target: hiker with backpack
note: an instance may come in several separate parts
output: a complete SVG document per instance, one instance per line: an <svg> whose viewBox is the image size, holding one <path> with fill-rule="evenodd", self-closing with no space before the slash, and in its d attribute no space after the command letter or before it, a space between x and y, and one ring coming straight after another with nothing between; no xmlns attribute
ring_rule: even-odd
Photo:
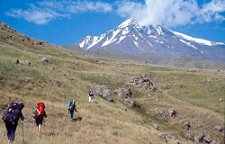
<svg viewBox="0 0 225 144"><path fill-rule="evenodd" d="M94 93L92 89L89 89L89 94L88 95L89 99L89 103L94 102L95 101L95 97Z"/></svg>
<svg viewBox="0 0 225 144"><path fill-rule="evenodd" d="M76 111L77 113L76 104L76 103L74 99L70 99L67 104L67 108L69 116L71 120L75 120L74 119L76 115L75 114Z"/></svg>
<svg viewBox="0 0 225 144"><path fill-rule="evenodd" d="M38 128L38 132L40 133L41 131L41 127L43 124L44 117L45 118L47 118L47 115L45 109L45 104L42 102L38 102L35 107L33 111L33 118L37 128Z"/></svg>
<svg viewBox="0 0 225 144"><path fill-rule="evenodd" d="M19 119L24 120L24 117L22 113L22 109L24 108L24 104L20 102L13 102L9 104L7 108L3 114L2 119L4 121L7 132L8 144L12 144L15 139L15 134Z"/></svg>

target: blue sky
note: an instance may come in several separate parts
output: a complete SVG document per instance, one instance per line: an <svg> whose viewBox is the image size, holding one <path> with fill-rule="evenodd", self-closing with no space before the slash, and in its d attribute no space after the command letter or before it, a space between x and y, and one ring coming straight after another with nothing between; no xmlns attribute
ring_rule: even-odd
<svg viewBox="0 0 225 144"><path fill-rule="evenodd" d="M137 19L140 24L145 25L163 25L171 29L193 36L212 40L225 42L225 0L142 0L92 0L17 0L0 0L0 20L15 28L16 30L34 38L47 41L54 44L66 45L76 43L82 38L87 35L97 35L116 26L126 19L131 17Z"/></svg>

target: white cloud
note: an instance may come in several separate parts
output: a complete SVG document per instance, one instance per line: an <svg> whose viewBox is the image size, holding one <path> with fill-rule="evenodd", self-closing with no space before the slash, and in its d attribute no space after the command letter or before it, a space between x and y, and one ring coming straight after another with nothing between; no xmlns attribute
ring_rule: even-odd
<svg viewBox="0 0 225 144"><path fill-rule="evenodd" d="M24 9L13 9L6 13L9 16L16 18L22 18L29 22L40 25L46 24L51 21L56 19L63 18L69 18L72 14L76 13L85 12L101 12L106 13L112 11L112 7L110 4L101 2L85 1L70 1L66 0L68 1L42 1L35 4L30 4L28 8Z"/></svg>
<svg viewBox="0 0 225 144"><path fill-rule="evenodd" d="M61 11L69 13L88 12L88 11L95 12L109 12L113 10L112 5L111 5L108 3L97 1L89 1L85 0L81 1L61 0L63 1L43 1L38 3L39 6L44 7L42 6L54 9L58 11Z"/></svg>
<svg viewBox="0 0 225 144"><path fill-rule="evenodd" d="M80 2L73 2L72 5L68 6L68 10L71 12L75 13L80 12L92 11L99 12L108 12L112 11L112 6L110 4L101 2L93 2L84 1Z"/></svg>
<svg viewBox="0 0 225 144"><path fill-rule="evenodd" d="M34 8L25 10L20 9L12 10L6 14L8 15L15 18L23 18L29 22L40 25L46 24L46 23L50 22L50 21L60 17L66 17L66 15L63 15L58 13L54 11L52 11L48 9L43 10L42 8L42 10L37 8Z"/></svg>
<svg viewBox="0 0 225 144"><path fill-rule="evenodd" d="M140 24L145 25L153 24L154 25L163 25L169 27L183 26L188 24L199 23L206 23L216 21L225 21L225 15L224 17L225 7L225 0L212 0L208 3L202 5L198 5L197 0L144 0L144 3L139 2L136 0L123 0L122 2L118 0L112 4L100 1L82 0L53 0L55 1L48 0L40 1L34 4L30 4L28 8L24 9L13 9L7 12L8 15L17 18L22 18L30 22L37 24L45 24L53 20L63 18L68 18L72 15L77 13L90 12L98 12L107 13L111 12L115 10L121 16L130 18L135 18Z"/></svg>
<svg viewBox="0 0 225 144"><path fill-rule="evenodd" d="M221 0L214 0L209 3L203 6L203 7L199 13L200 13L199 20L198 18L199 22L210 22L214 20L220 21L224 21L225 20L225 16L219 13L225 12L225 1Z"/></svg>
<svg viewBox="0 0 225 144"><path fill-rule="evenodd" d="M122 16L131 17L137 19L138 22L143 25L147 25L151 24L156 25L162 25L170 27L174 27L182 25L190 24L195 23L202 23L216 21L221 21L225 20L225 16L222 15L221 12L225 12L225 1L223 0L213 0L210 2L200 7L197 3L196 0L145 0L145 3L140 3L129 1L121 2L119 6L118 7L118 13Z"/></svg>

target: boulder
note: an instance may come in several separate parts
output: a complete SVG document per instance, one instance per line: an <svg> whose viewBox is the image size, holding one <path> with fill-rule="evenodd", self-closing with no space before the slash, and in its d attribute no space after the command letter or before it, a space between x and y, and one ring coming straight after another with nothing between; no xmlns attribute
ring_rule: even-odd
<svg viewBox="0 0 225 144"><path fill-rule="evenodd" d="M152 79L151 75L145 75L143 76L133 77L129 80L129 84L130 84L136 87L141 88L156 90L156 88Z"/></svg>
<svg viewBox="0 0 225 144"><path fill-rule="evenodd" d="M42 63L44 64L48 64L49 63L49 59L47 57L43 57L41 60Z"/></svg>
<svg viewBox="0 0 225 144"><path fill-rule="evenodd" d="M215 130L219 132L224 133L225 131L225 130L224 126L217 125L214 127L214 131Z"/></svg>
<svg viewBox="0 0 225 144"><path fill-rule="evenodd" d="M131 98L133 97L132 90L129 88L118 88L120 89L116 89L114 92L118 97L118 98L121 102L129 107L134 107L135 105L135 103L133 99Z"/></svg>
<svg viewBox="0 0 225 144"><path fill-rule="evenodd" d="M102 93L101 97L110 102L113 102L113 98L111 89L107 88L102 90Z"/></svg>
<svg viewBox="0 0 225 144"><path fill-rule="evenodd" d="M16 64L20 64L20 60L18 58L16 61Z"/></svg>
<svg viewBox="0 0 225 144"><path fill-rule="evenodd" d="M188 131L191 129L191 124L188 120L188 122L185 122L184 125L184 129Z"/></svg>
<svg viewBox="0 0 225 144"><path fill-rule="evenodd" d="M177 114L177 111L176 110L172 108L173 109L166 110L166 109L164 110L160 110L157 117L162 120L168 121L169 119L174 118L172 119L176 118Z"/></svg>
<svg viewBox="0 0 225 144"><path fill-rule="evenodd" d="M158 124L154 123L153 122L153 127L157 130L159 130L160 129Z"/></svg>
<svg viewBox="0 0 225 144"><path fill-rule="evenodd" d="M132 93L131 89L129 88L119 88L114 91L119 97L123 99L131 97L129 98L131 98L133 94Z"/></svg>
<svg viewBox="0 0 225 144"><path fill-rule="evenodd" d="M211 139L210 136L204 133L200 133L196 136L195 136L194 140L195 144L218 144L215 140Z"/></svg>
<svg viewBox="0 0 225 144"><path fill-rule="evenodd" d="M23 60L17 59L16 62L17 66L18 64L31 66L32 63L31 62L27 60Z"/></svg>
<svg viewBox="0 0 225 144"><path fill-rule="evenodd" d="M162 120L168 121L170 119L170 115L168 111L166 110L161 110L158 114L158 118Z"/></svg>
<svg viewBox="0 0 225 144"><path fill-rule="evenodd" d="M175 133L167 132L163 132L165 133L161 133L160 132L159 137L165 141L167 144L169 140L170 142L171 140L174 141L178 141L177 135Z"/></svg>
<svg viewBox="0 0 225 144"><path fill-rule="evenodd" d="M113 98L112 91L111 89L104 85L98 85L91 88L92 89L95 96L99 96L106 100L110 102L113 102Z"/></svg>

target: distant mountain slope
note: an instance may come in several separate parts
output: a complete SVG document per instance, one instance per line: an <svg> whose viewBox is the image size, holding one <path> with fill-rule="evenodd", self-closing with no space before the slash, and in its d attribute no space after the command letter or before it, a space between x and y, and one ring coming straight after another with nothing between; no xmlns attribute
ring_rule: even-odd
<svg viewBox="0 0 225 144"><path fill-rule="evenodd" d="M24 46L36 48L50 47L52 46L48 44L48 42L43 41L35 40L25 35L18 32L17 31L6 24L0 21L0 42L8 43L14 45L22 45Z"/></svg>
<svg viewBox="0 0 225 144"><path fill-rule="evenodd" d="M134 58L150 61L152 63L164 63L168 61L172 61L180 59L205 60L214 62L225 63L225 44L218 42L214 42L202 39L196 38L191 37L184 34L172 31L164 27L160 26L152 26L154 25L146 26L142 26L137 23L134 19L128 19L122 23L117 27L104 33L99 36L87 36L79 42L79 46L84 50L90 54L96 55Z"/></svg>

